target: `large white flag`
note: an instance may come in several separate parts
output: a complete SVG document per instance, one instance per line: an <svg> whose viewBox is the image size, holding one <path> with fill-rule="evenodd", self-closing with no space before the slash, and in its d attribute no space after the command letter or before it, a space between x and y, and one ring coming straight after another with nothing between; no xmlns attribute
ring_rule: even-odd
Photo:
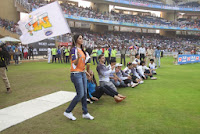
<svg viewBox="0 0 200 134"><path fill-rule="evenodd" d="M37 42L43 40L47 38L53 37L68 33L71 33L71 31L66 20L63 15L62 10L58 2L57 1L42 7L32 12L27 16L18 22L20 28L22 32L22 36L20 36L20 41L21 39L22 44L27 44Z"/></svg>

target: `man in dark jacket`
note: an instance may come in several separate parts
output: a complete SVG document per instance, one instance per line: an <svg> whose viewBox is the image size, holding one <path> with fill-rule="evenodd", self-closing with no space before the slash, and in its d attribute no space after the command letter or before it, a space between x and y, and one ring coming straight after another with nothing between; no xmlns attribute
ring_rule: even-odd
<svg viewBox="0 0 200 134"><path fill-rule="evenodd" d="M5 60L8 56L9 55L5 48L4 49L3 45L0 45L0 78L1 76L3 80L7 89L7 93L10 93L11 91L10 85L6 72L7 68L6 65L6 61Z"/></svg>

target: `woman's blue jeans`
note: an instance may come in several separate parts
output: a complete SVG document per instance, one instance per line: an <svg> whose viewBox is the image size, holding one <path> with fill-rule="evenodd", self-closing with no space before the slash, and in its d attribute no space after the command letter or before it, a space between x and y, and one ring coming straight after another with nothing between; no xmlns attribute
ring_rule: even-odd
<svg viewBox="0 0 200 134"><path fill-rule="evenodd" d="M88 113L87 106L87 80L85 72L81 72L79 73L71 73L71 80L74 84L77 94L74 98L69 106L66 110L67 113L70 113L81 99L82 105L83 114L87 114Z"/></svg>

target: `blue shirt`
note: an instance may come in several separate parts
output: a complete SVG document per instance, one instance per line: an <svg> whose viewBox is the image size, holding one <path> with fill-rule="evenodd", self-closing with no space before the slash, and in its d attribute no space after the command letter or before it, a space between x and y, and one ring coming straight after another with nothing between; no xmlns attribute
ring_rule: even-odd
<svg viewBox="0 0 200 134"><path fill-rule="evenodd" d="M90 98L94 96L90 95L96 91L95 89L96 87L95 83L87 81L88 95L89 93Z"/></svg>
<svg viewBox="0 0 200 134"><path fill-rule="evenodd" d="M157 50L156 48L155 53L155 57L158 58L160 57L161 50Z"/></svg>
<svg viewBox="0 0 200 134"><path fill-rule="evenodd" d="M111 54L112 49L110 48L108 48L109 54Z"/></svg>
<svg viewBox="0 0 200 134"><path fill-rule="evenodd" d="M61 54L61 50L59 48L57 51L57 54Z"/></svg>

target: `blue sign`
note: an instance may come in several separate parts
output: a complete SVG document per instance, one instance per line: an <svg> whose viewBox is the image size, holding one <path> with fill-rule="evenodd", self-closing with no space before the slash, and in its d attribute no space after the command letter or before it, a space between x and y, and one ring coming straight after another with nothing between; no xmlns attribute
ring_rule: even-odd
<svg viewBox="0 0 200 134"><path fill-rule="evenodd" d="M77 20L92 22L99 23L110 24L115 25L130 26L144 28L160 29L175 30L183 30L196 31L200 31L200 29L196 28L183 28L179 27L167 26L151 25L145 24L135 23L121 22L117 21L105 20L99 19L89 18L77 16L65 14L65 16L64 14L65 18Z"/></svg>
<svg viewBox="0 0 200 134"><path fill-rule="evenodd" d="M184 64L195 63L200 62L200 57L199 59L200 55L178 55L178 59L176 60L178 60L178 64Z"/></svg>

